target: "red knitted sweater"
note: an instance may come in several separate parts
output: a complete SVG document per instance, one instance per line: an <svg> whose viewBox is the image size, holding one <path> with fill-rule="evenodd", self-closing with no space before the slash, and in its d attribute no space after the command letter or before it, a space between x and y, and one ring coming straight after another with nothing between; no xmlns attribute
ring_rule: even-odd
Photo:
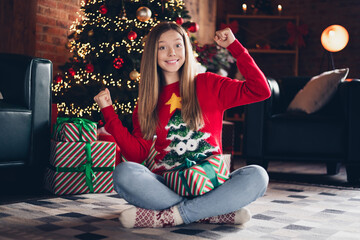
<svg viewBox="0 0 360 240"><path fill-rule="evenodd" d="M157 138L155 145L156 154L155 159L155 164L152 171L159 174L184 162L185 158L194 158L198 152L209 156L210 155L222 153L222 145L221 141L223 114L225 110L233 107L256 102L264 100L269 97L271 93L266 78L247 51L237 40L227 48L236 59L238 68L246 80L242 81L236 80L210 73L198 74L196 78L196 90L198 99L202 112L204 120L204 126L197 131L190 130L183 121L181 117L181 98L179 92L179 82L164 86L161 91L159 98L158 107L159 125L156 132ZM144 161L148 156L152 141L143 139L138 121L137 108L133 111L133 125L134 129L131 134L122 124L112 106L101 109L106 123L105 128L115 139L120 148L122 153L127 160L140 163Z"/></svg>

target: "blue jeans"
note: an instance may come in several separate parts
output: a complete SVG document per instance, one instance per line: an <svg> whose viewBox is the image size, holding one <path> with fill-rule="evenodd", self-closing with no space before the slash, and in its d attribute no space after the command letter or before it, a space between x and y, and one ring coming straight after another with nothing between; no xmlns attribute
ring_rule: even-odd
<svg viewBox="0 0 360 240"><path fill-rule="evenodd" d="M180 196L165 185L163 177L153 173L143 165L131 162L125 162L118 165L115 169L113 174L114 186L115 191L124 199L131 204L141 208L157 210L165 210L177 204L181 217L186 224L210 217L229 213L238 210L254 201L265 194L267 187L269 178L267 173L262 167L255 165L251 165L240 168L231 173L230 178L226 182L215 189L203 195L190 199Z"/></svg>

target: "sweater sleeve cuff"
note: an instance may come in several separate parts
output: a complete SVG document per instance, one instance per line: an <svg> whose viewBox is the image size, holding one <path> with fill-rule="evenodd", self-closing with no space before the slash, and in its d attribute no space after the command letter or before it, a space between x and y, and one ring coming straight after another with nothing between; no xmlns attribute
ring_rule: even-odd
<svg viewBox="0 0 360 240"><path fill-rule="evenodd" d="M247 51L247 50L237 39L232 43L227 47L227 48L234 58L238 58L238 56L239 56L243 53Z"/></svg>
<svg viewBox="0 0 360 240"><path fill-rule="evenodd" d="M111 121L112 119L117 118L118 118L118 117L113 107L111 106L107 106L109 107L102 108L101 111L104 117L105 122L107 123Z"/></svg>

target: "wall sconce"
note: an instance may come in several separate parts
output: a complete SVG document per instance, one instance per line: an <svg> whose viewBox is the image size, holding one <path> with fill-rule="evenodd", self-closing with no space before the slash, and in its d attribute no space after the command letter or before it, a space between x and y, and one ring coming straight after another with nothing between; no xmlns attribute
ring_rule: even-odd
<svg viewBox="0 0 360 240"><path fill-rule="evenodd" d="M346 29L343 27L339 25L332 25L328 27L322 32L321 39L322 46L328 51L329 55L329 60L333 69L335 69L333 57L332 53L340 51L345 48L349 40L349 35Z"/></svg>

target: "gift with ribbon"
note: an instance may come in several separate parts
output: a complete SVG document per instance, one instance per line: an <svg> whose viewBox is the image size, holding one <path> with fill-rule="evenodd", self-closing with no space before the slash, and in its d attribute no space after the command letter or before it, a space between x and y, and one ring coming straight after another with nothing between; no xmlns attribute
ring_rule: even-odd
<svg viewBox="0 0 360 240"><path fill-rule="evenodd" d="M99 141L89 142L57 142L52 140L51 145L51 150L50 165L46 171L45 185L48 190L58 195L89 193L100 193L113 191L113 187L112 174L115 166L116 150L116 143Z"/></svg>
<svg viewBox="0 0 360 240"><path fill-rule="evenodd" d="M192 159L186 158L183 164L169 171L167 171L163 174L165 181L166 185L177 193L182 196L193 197L202 195L214 189L225 182L229 177L230 173L225 163L223 155L214 155L206 158L206 155L198 154Z"/></svg>
<svg viewBox="0 0 360 240"><path fill-rule="evenodd" d="M53 128L53 139L57 141L72 142L89 142L97 140L97 123L91 121L87 119L79 118L74 118L58 117L56 122Z"/></svg>

